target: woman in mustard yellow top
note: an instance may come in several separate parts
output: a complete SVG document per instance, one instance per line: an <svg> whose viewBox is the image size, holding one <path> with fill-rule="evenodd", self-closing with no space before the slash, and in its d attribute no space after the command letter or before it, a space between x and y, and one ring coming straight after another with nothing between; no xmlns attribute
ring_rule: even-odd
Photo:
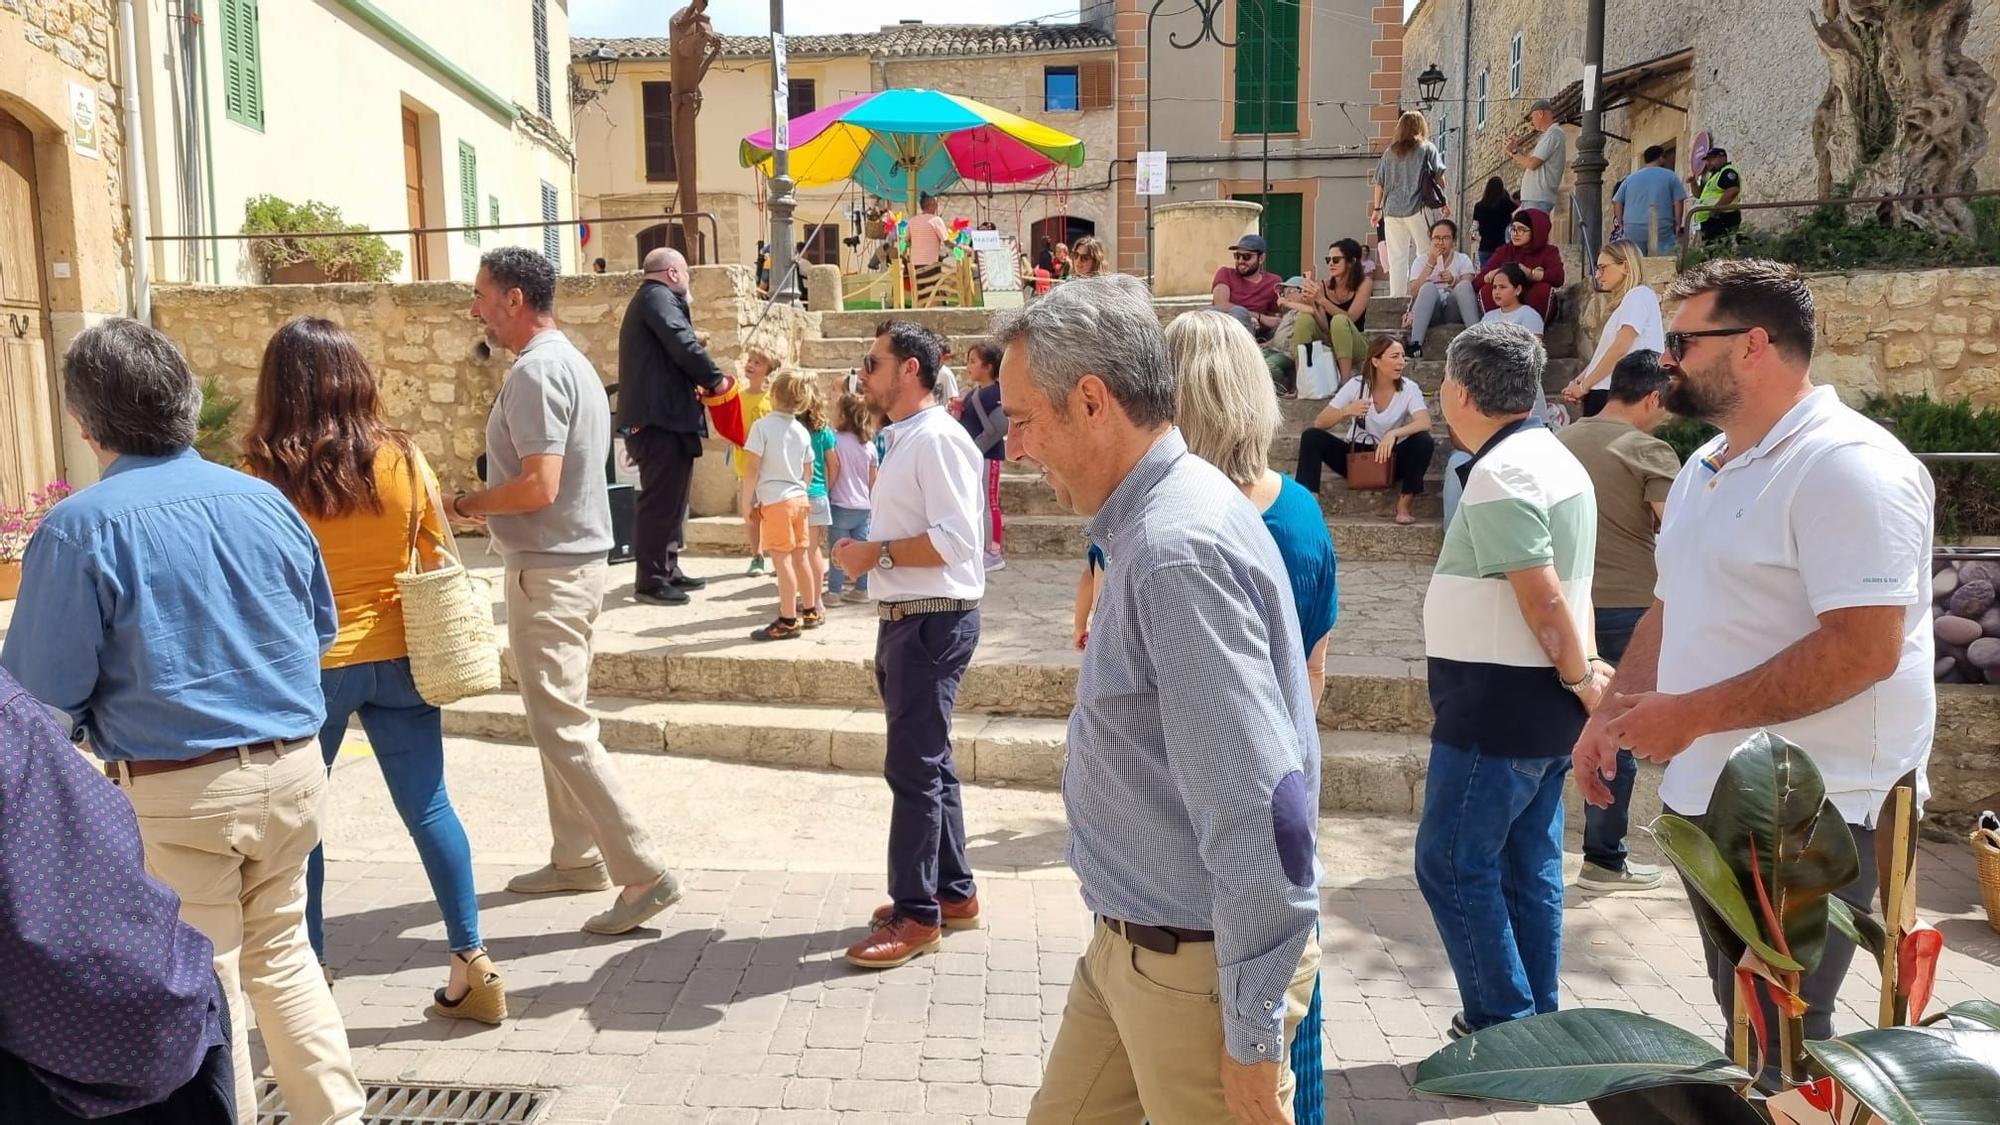
<svg viewBox="0 0 2000 1125"><path fill-rule="evenodd" d="M420 527L419 545L428 570L440 554L439 514L430 500L438 485L408 436L390 428L379 415L375 379L353 338L329 320L301 317L282 325L264 352L254 417L245 440L246 469L278 487L300 511L320 543L339 615L339 634L321 662L327 716L319 738L330 770L354 716L362 723L394 804L413 839L441 910L451 951L448 985L436 992L433 1015L498 1024L506 1015L505 985L481 943L469 845L445 785L441 712L420 697L410 671L401 601L393 576L409 567L413 514ZM308 867L306 912L310 942L324 962L323 851L315 850Z"/></svg>

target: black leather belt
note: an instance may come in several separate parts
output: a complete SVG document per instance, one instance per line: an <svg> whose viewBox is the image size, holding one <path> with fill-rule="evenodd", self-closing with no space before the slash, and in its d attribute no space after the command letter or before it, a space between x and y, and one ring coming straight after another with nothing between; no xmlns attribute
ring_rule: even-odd
<svg viewBox="0 0 2000 1125"><path fill-rule="evenodd" d="M1214 932L1179 928L1136 924L1106 917L1102 921L1106 927L1124 937L1134 945L1165 955L1174 955L1182 943L1213 943Z"/></svg>
<svg viewBox="0 0 2000 1125"><path fill-rule="evenodd" d="M881 602L877 605L879 619L886 621L898 621L911 616L942 613L961 612L977 609L980 603L977 599L930 598L900 602Z"/></svg>

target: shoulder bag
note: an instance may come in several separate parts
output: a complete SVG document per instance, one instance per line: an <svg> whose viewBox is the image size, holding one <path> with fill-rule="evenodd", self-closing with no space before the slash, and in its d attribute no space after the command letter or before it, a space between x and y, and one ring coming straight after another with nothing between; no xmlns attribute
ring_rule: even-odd
<svg viewBox="0 0 2000 1125"><path fill-rule="evenodd" d="M1442 177L1442 162L1435 149L1427 144L1422 151L1424 164L1419 177L1419 200L1425 209L1435 210L1445 207L1448 200Z"/></svg>
<svg viewBox="0 0 2000 1125"><path fill-rule="evenodd" d="M462 561L439 495L421 470L421 454L412 443L407 452L413 500L407 542L408 568L394 576L403 607L405 639L414 683L425 702L441 707L475 695L497 691L501 685L500 660L490 599L480 595ZM441 530L441 562L435 569L425 570L420 548L421 517L426 508L436 513Z"/></svg>
<svg viewBox="0 0 2000 1125"><path fill-rule="evenodd" d="M1351 421L1346 476L1348 488L1358 490L1383 490L1389 488L1393 467L1393 462L1380 462L1376 460L1378 444L1373 436L1367 432L1361 417ZM1372 391L1364 381L1361 391L1362 399L1372 408Z"/></svg>

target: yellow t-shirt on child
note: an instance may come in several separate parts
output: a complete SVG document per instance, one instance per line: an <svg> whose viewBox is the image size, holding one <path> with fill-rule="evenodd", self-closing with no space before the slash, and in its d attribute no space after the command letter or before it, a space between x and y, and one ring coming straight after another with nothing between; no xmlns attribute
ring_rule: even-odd
<svg viewBox="0 0 2000 1125"><path fill-rule="evenodd" d="M746 434L759 420L770 414L772 410L768 391L758 392L745 390L740 394ZM732 467L739 481L746 476L746 461L740 448L732 448L729 452Z"/></svg>

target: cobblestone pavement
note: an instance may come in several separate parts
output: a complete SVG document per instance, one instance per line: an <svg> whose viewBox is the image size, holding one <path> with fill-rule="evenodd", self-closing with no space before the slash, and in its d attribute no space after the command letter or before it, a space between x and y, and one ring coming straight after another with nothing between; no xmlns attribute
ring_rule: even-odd
<svg viewBox="0 0 2000 1125"><path fill-rule="evenodd" d="M419 1012L442 977L443 935L427 885L362 742L342 757L329 829L329 932L337 995L364 1079L544 1086L556 1091L550 1122L953 1122L1014 1120L1025 1116L1089 922L1063 860L1061 798L1044 792L976 787L966 800L987 928L949 936L942 953L883 974L852 972L837 956L881 897L887 799L879 780L634 754L616 756L628 792L691 890L652 927L612 940L579 931L603 895L524 898L500 890L510 873L543 861L546 838L534 751L521 747L453 739L448 752L455 797L473 840L486 940L507 978L515 1017L497 1030L423 1020ZM1410 1069L1439 1046L1458 997L1409 869L1411 821L1339 817L1322 821L1328 1120L1372 1125L1459 1120L1536 1123L1590 1120L1581 1110L1520 1108L1412 1095ZM1594 898L1572 891L1567 921L1563 1003L1639 1009L1706 1034L1718 1035L1691 915L1673 883L1654 893ZM1921 902L1950 942L1939 984L1940 1001L2000 995L2000 940L1984 925L1964 848L1925 846ZM1868 974L1856 972L1846 992L1842 1028L1859 1029L1875 1000Z"/></svg>

